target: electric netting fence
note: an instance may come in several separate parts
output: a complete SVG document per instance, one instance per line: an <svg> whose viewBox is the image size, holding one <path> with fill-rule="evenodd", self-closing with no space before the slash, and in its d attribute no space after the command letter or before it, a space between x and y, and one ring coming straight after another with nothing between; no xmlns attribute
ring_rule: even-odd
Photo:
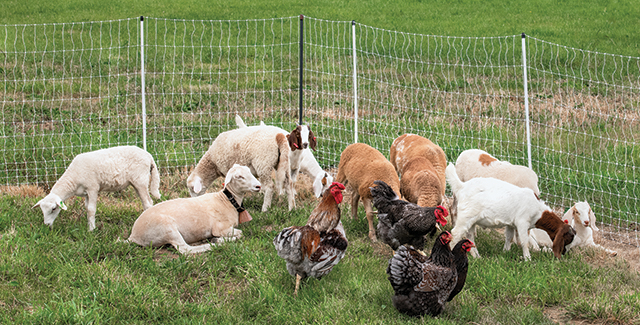
<svg viewBox="0 0 640 325"><path fill-rule="evenodd" d="M152 18L83 23L0 26L2 86L0 185L34 184L51 186L77 153L124 144L146 147L165 174L189 171L219 133L235 127L234 116L239 113L249 125L263 122L292 130L300 118L312 127L320 142L316 158L325 169L336 168L343 148L355 141L370 144L387 156L391 142L402 133L419 134L442 146L451 162L465 149L479 148L513 164L530 165L538 173L543 198L552 206L564 210L577 201L587 200L605 226L604 230L619 241L638 245L638 160L640 59L575 49L520 35L497 37L452 37L402 33L345 21L330 21L305 17L292 17L275 19L224 21L178 20Z"/></svg>

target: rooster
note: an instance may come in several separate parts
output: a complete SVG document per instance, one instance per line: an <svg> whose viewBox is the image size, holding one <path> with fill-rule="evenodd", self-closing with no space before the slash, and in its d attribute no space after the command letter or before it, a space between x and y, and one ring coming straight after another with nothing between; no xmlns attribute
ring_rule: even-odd
<svg viewBox="0 0 640 325"><path fill-rule="evenodd" d="M456 246L452 249L452 253L454 257L454 261L456 266L456 269L458 276L457 282L455 287L449 296L447 301L451 301L463 288L465 283L468 269L468 262L467 253L472 247L476 247L474 243L467 239L463 239L456 244Z"/></svg>
<svg viewBox="0 0 640 325"><path fill-rule="evenodd" d="M274 239L273 243L279 256L285 259L289 274L296 277L294 296L297 294L301 279L308 277L320 278L329 273L332 269L344 256L348 244L340 218L341 214L339 206L343 197L341 191L346 188L341 183L333 182L331 186L323 193L321 201L311 214L306 225L301 227L294 226L283 229Z"/></svg>
<svg viewBox="0 0 640 325"><path fill-rule="evenodd" d="M392 299L394 306L398 311L411 316L420 316L428 314L434 317L442 312L447 299L456 285L458 277L453 255L448 245L452 237L450 233L445 231L438 236L433 246L431 254L428 258L411 246L404 245L399 248L390 260L387 270L388 278L393 288L395 293Z"/></svg>
<svg viewBox="0 0 640 325"><path fill-rule="evenodd" d="M436 233L436 224L443 226L448 222L444 219L448 215L448 211L443 206L431 207L422 207L416 204L406 201L400 199L389 185L382 181L377 180L373 182L378 186L370 188L373 200L373 204L378 211L378 223L377 227L378 237L395 251L400 246L404 244L409 244L419 250L423 250L425 243L424 235L429 234L432 236Z"/></svg>

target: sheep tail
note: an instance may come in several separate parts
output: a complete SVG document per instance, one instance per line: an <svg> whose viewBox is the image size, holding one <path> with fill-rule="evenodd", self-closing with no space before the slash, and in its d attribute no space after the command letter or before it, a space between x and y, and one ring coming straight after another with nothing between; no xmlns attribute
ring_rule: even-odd
<svg viewBox="0 0 640 325"><path fill-rule="evenodd" d="M279 160L276 169L276 176L275 185L279 192L279 194L282 194L283 186L285 184L290 184L290 168L289 155L291 151L286 136L279 132L276 136L276 142L278 146L279 154Z"/></svg>
<svg viewBox="0 0 640 325"><path fill-rule="evenodd" d="M151 158L151 163L150 172L151 176L150 185L150 192L155 198L160 199L161 195L159 191L160 179L159 172L154 160L152 159Z"/></svg>
<svg viewBox="0 0 640 325"><path fill-rule="evenodd" d="M450 184L452 191L454 195L463 187L463 182L462 182L457 174L455 166L453 163L449 163L445 171L446 181Z"/></svg>

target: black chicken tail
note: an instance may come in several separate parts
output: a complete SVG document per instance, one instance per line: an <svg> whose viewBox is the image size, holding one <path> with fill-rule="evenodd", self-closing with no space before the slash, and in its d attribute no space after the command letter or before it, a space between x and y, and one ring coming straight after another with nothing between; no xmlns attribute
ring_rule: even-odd
<svg viewBox="0 0 640 325"><path fill-rule="evenodd" d="M375 187L369 187L372 195L373 203L374 207L380 211L381 209L384 210L387 205L392 201L399 199L398 195L395 192L390 186L383 181L379 180L374 181Z"/></svg>
<svg viewBox="0 0 640 325"><path fill-rule="evenodd" d="M407 289L411 289L423 280L422 264L415 254L421 255L420 253L412 247L404 245L399 247L394 256L389 261L389 265L387 269L388 278L392 286L396 292L404 288Z"/></svg>

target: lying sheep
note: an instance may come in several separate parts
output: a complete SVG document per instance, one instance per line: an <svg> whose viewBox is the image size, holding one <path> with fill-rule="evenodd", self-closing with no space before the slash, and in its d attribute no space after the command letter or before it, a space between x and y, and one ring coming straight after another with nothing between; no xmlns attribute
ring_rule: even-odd
<svg viewBox="0 0 640 325"><path fill-rule="evenodd" d="M295 184L298 172L302 173L310 177L313 181L313 189L315 197L320 197L329 187L333 181L333 177L322 169L316 160L311 150L316 150L317 143L315 137L308 126L304 125L300 125L289 134L286 130L281 129L283 133L287 134L287 138L292 151L290 156L291 176L292 182ZM235 118L236 123L239 128L246 128L247 126L238 114ZM262 120L258 126L266 126Z"/></svg>
<svg viewBox="0 0 640 325"><path fill-rule="evenodd" d="M47 196L34 205L40 207L44 216L44 223L51 226L61 210L67 210L64 201L73 196L80 196L85 198L85 206L87 210L88 225L90 231L95 230L95 217L98 193L102 191L109 192L120 191L132 184L141 200L145 210L152 206L153 202L149 195L149 190L155 198L160 198L159 187L160 180L158 170L153 158L149 153L142 149L134 146L119 146L80 154L76 156L61 177L54 185Z"/></svg>
<svg viewBox="0 0 640 325"><path fill-rule="evenodd" d="M275 168L276 174L276 187L280 191L284 188L287 193L289 210L295 209L295 196L292 185L289 160L291 152L286 136L280 128L268 126L262 127L249 127L232 130L221 133L213 142L187 179L187 186L192 197L204 194L213 181L219 177L224 177L235 163L248 166L264 186L264 199L262 211L267 211L271 204L273 189L271 174Z"/></svg>
<svg viewBox="0 0 640 325"><path fill-rule="evenodd" d="M400 190L403 197L408 201L424 207L433 207L441 204L444 197L446 185L445 173L446 165L446 156L442 148L425 138L414 134L403 134L394 140L390 149L390 160L400 177Z"/></svg>
<svg viewBox="0 0 640 325"><path fill-rule="evenodd" d="M211 249L211 244L192 246L190 244L214 237L219 237L216 242L231 241L241 237L242 232L234 227L241 223L250 221L251 217L242 207L242 203L245 193L259 191L261 186L248 167L235 164L229 169L225 179L225 185L223 190L215 193L209 193L195 198L180 198L162 202L143 212L135 222L130 236L126 242L132 242L142 246L160 247L169 243L182 254L203 252Z"/></svg>
<svg viewBox="0 0 640 325"><path fill-rule="evenodd" d="M353 190L351 205L352 218L357 218L357 211L359 200L362 199L364 206L369 227L369 238L373 241L377 241L375 233L376 229L373 225L373 219L372 198L370 188L374 186L374 180L380 180L386 183L398 194L400 193L398 177L392 164L385 158L383 154L371 146L361 143L357 143L347 146L341 155L337 174L335 181L346 185L350 185Z"/></svg>
<svg viewBox="0 0 640 325"><path fill-rule="evenodd" d="M574 247L594 247L605 251L612 256L616 256L617 252L606 248L594 242L593 233L599 230L596 225L596 220L595 215L587 202L578 202L564 214L562 219L572 227L575 229L576 233L575 243ZM531 245L533 250L540 250L540 245L546 248L552 246L551 241L547 233L538 229L531 229L529 234L531 238Z"/></svg>

